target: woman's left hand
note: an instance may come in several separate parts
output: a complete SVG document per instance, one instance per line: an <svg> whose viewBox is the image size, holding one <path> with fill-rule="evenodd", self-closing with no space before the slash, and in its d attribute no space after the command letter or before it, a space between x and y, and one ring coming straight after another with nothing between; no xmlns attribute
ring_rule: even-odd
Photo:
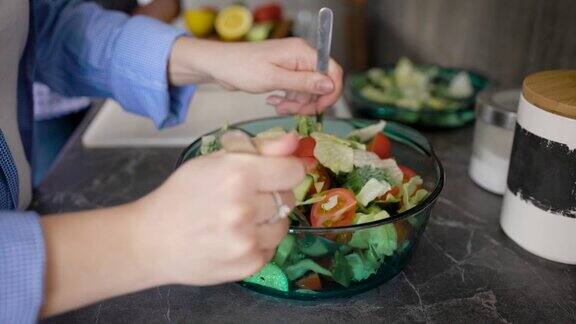
<svg viewBox="0 0 576 324"><path fill-rule="evenodd" d="M264 93L278 90L285 91L285 95L272 95L267 98L267 103L275 107L279 114L312 114L323 111L339 99L342 88L342 69L334 60L330 60L328 75L315 72L316 62L316 50L309 46L304 40L297 38L280 39L253 43L226 43L181 37L174 45L169 64L170 79L173 84L180 85L190 83L215 82L230 90L240 90L252 93Z"/></svg>

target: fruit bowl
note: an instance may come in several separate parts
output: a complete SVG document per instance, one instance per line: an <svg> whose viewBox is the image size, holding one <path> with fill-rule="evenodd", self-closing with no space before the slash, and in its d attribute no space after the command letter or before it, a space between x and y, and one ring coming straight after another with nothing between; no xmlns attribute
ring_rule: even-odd
<svg viewBox="0 0 576 324"><path fill-rule="evenodd" d="M419 239L424 231L432 209L443 187L444 181L444 171L428 140L415 129L388 121L383 131L391 140L394 157L397 161L412 168L423 180L422 187L430 193L416 206L387 218L361 224L328 228L291 226L287 235L279 246L273 259L258 273L238 283L245 287L264 294L283 298L307 300L350 296L376 287L392 278L404 268L417 245ZM280 125L287 129L294 128L296 121L290 117L278 117L250 121L230 126L230 128L240 129L250 134L255 134ZM342 136L353 130L365 127L375 123L375 121L356 119L334 119L326 118L323 124L326 133ZM200 155L201 140L197 140L181 153L178 166L188 160Z"/></svg>

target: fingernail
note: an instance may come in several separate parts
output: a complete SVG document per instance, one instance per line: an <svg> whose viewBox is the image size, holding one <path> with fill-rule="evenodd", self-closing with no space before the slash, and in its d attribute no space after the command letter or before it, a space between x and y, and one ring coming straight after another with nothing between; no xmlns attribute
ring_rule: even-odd
<svg viewBox="0 0 576 324"><path fill-rule="evenodd" d="M271 96L266 99L266 103L273 106L277 105L281 102L281 98Z"/></svg>
<svg viewBox="0 0 576 324"><path fill-rule="evenodd" d="M325 94L331 93L333 90L334 86L332 82L328 80L321 80L323 81L318 81L315 86L318 91Z"/></svg>

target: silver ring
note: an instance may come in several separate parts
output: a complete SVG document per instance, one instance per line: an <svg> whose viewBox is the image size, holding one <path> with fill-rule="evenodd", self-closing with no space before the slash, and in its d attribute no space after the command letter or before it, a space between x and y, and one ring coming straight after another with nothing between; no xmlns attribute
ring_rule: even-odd
<svg viewBox="0 0 576 324"><path fill-rule="evenodd" d="M270 219L270 222L275 222L280 219L287 218L291 211L291 208L284 203L282 199L280 194L276 191L273 191L272 194L276 204L277 208L277 209L276 213L274 217Z"/></svg>

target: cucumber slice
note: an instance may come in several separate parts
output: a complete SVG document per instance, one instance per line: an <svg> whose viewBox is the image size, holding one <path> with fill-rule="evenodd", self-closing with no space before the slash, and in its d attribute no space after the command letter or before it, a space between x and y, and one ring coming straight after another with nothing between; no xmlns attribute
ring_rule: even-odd
<svg viewBox="0 0 576 324"><path fill-rule="evenodd" d="M288 292L289 288L289 282L287 277L282 270L276 265L272 263L268 263L257 273L245 279L244 278L244 282L262 286L278 290L284 292Z"/></svg>
<svg viewBox="0 0 576 324"><path fill-rule="evenodd" d="M277 250L273 260L274 260L275 263L281 267L283 266L285 262L292 252L294 247L296 244L296 238L292 235L288 234L279 245L277 248Z"/></svg>
<svg viewBox="0 0 576 324"><path fill-rule="evenodd" d="M297 187L293 189L293 193L297 202L301 202L305 199L307 194L312 186L314 181L313 177L311 175L307 174L304 179Z"/></svg>

